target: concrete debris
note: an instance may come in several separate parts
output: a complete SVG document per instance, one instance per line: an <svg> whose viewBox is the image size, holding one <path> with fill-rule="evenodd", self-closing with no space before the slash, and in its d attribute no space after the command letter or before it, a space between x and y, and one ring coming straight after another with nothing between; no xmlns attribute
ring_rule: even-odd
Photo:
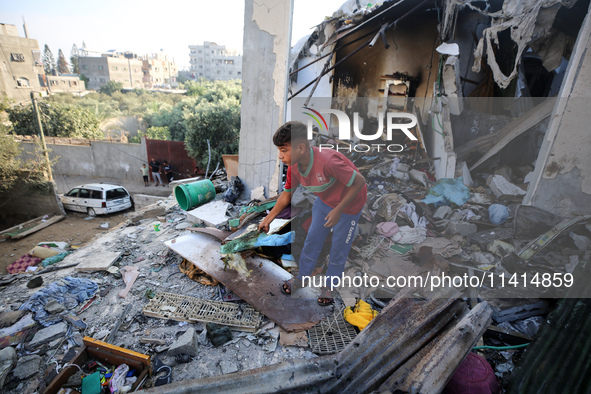
<svg viewBox="0 0 591 394"><path fill-rule="evenodd" d="M213 201L187 212L187 219L190 223L204 225L210 227L219 227L227 224L229 218L226 216L226 212L231 204L221 201Z"/></svg>
<svg viewBox="0 0 591 394"><path fill-rule="evenodd" d="M9 327L16 323L19 320L26 314L26 311L18 310L20 311L13 311L0 313L0 328Z"/></svg>
<svg viewBox="0 0 591 394"><path fill-rule="evenodd" d="M190 327L187 331L176 340L169 348L167 355L169 357L175 356L181 354L187 354L191 356L197 356L198 337L196 332L194 328Z"/></svg>
<svg viewBox="0 0 591 394"><path fill-rule="evenodd" d="M487 178L487 183L490 188L497 199L501 201L505 201L512 200L516 197L523 197L526 193L524 190L508 181L501 175L495 175Z"/></svg>
<svg viewBox="0 0 591 394"><path fill-rule="evenodd" d="M50 314L58 314L66 310L65 306L55 300L50 300L44 307L45 310Z"/></svg>
<svg viewBox="0 0 591 394"><path fill-rule="evenodd" d="M5 380L8 374L12 369L15 365L17 361L17 355L15 349L12 347L6 347L0 351L0 388L4 387Z"/></svg>
<svg viewBox="0 0 591 394"><path fill-rule="evenodd" d="M48 327L44 328L37 332L29 344L32 349L34 349L42 345L52 341L57 338L61 338L65 335L68 330L67 323L61 322Z"/></svg>
<svg viewBox="0 0 591 394"><path fill-rule="evenodd" d="M439 207L438 207L434 214L433 215L433 219L445 219L451 215L452 211L451 207L444 205Z"/></svg>
<svg viewBox="0 0 591 394"><path fill-rule="evenodd" d="M463 236L468 236L476 233L478 229L476 225L477 224L460 221L450 221L448 225L447 224L446 234L450 236L455 234L459 234Z"/></svg>
<svg viewBox="0 0 591 394"><path fill-rule="evenodd" d="M15 378L22 380L31 377L39 373L42 359L39 355L28 355L30 356L25 356L18 359L17 366L12 372Z"/></svg>

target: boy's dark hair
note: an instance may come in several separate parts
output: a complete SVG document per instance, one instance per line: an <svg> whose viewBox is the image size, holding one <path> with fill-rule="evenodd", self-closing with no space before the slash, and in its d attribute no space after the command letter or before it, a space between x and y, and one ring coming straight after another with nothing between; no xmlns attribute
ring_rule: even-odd
<svg viewBox="0 0 591 394"><path fill-rule="evenodd" d="M288 144L295 145L294 142L300 143L301 142L309 146L309 142L307 138L307 127L303 123L295 121L291 121L284 124L277 129L273 137L273 142L275 146L279 147L284 146Z"/></svg>

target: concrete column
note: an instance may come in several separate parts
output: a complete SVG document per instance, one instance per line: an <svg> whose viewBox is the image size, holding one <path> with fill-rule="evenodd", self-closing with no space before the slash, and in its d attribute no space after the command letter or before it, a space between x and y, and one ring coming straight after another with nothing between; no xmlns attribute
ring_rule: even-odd
<svg viewBox="0 0 591 394"><path fill-rule="evenodd" d="M547 132L536 163L534 175L523 201L527 205L532 205L565 217L569 217L591 213L591 156L589 152L591 145L591 135L588 124L591 107L589 96L591 88L591 19L589 11L580 30L558 97Z"/></svg>
<svg viewBox="0 0 591 394"><path fill-rule="evenodd" d="M288 74L288 64L290 48L293 0L245 0L244 42L243 47L241 125L239 155L239 176L245 185L245 196L249 197L251 190L262 185L265 189L265 195L269 197L277 192L279 179L279 162L277 158L278 151L272 142L272 136L275 131L285 120Z"/></svg>

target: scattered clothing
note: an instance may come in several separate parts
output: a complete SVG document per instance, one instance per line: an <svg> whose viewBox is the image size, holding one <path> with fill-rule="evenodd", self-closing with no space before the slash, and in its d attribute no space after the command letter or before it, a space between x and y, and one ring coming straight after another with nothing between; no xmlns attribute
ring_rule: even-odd
<svg viewBox="0 0 591 394"><path fill-rule="evenodd" d="M98 289L98 285L94 282L90 280L70 277L66 277L51 284L32 295L27 302L25 302L18 310L28 310L35 313L34 319L43 327L47 327L61 321L62 317L58 315L50 315L44 308L49 301L54 300L63 305L68 309L72 309L93 296Z"/></svg>

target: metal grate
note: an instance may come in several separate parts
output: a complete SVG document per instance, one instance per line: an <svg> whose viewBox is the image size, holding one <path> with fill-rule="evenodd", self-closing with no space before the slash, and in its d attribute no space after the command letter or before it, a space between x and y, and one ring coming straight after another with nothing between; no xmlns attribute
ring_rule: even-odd
<svg viewBox="0 0 591 394"><path fill-rule="evenodd" d="M164 292L159 292L154 297L143 309L142 313L147 316L181 321L194 322L211 322L236 328L245 331L254 332L257 328L261 319L260 313L248 305L198 299L193 297Z"/></svg>
<svg viewBox="0 0 591 394"><path fill-rule="evenodd" d="M320 355L333 354L341 351L356 337L357 333L354 326L345 321L343 317L344 308L339 311L337 310L333 315L328 317L312 328L308 331L309 343L313 353Z"/></svg>

